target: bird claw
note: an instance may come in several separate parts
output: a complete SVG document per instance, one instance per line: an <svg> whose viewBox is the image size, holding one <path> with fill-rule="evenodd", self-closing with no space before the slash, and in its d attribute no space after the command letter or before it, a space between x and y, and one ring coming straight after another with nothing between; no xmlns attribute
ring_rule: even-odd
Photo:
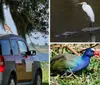
<svg viewBox="0 0 100 85"><path fill-rule="evenodd" d="M66 71L61 77L67 76L66 77L68 78L72 76L74 76L76 79L77 77L72 71L70 75L67 75Z"/></svg>
<svg viewBox="0 0 100 85"><path fill-rule="evenodd" d="M60 76L63 77L67 75L66 71L63 75Z"/></svg>

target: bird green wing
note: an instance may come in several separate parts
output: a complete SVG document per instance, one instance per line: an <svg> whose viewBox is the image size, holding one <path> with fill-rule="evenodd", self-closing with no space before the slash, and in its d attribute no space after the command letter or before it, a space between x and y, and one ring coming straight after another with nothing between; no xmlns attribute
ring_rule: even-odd
<svg viewBox="0 0 100 85"><path fill-rule="evenodd" d="M76 55L70 54L66 54L67 61L65 63L67 69L71 69L76 66L77 61L80 57Z"/></svg>
<svg viewBox="0 0 100 85"><path fill-rule="evenodd" d="M59 55L55 56L55 57L51 59L51 70L59 72L64 70L66 66L65 61L66 63L66 57L63 55Z"/></svg>
<svg viewBox="0 0 100 85"><path fill-rule="evenodd" d="M51 70L59 72L62 71L66 71L64 70L70 69L74 67L75 67L77 60L77 58L80 58L78 56L71 54L60 54L62 55L58 55L51 59Z"/></svg>

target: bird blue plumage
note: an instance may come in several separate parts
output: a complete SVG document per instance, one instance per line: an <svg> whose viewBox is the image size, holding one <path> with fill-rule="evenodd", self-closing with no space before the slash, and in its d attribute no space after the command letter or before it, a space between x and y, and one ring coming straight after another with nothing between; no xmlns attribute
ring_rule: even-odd
<svg viewBox="0 0 100 85"><path fill-rule="evenodd" d="M69 64L69 69L71 67L70 71L71 70L73 72L75 72L81 70L85 68L89 65L90 61L90 58L94 55L94 51L92 50L90 49L92 48L88 48L83 55L84 56L78 57L73 58L74 60L75 61L70 63L75 63L74 64L72 67L71 64ZM69 62L65 63L68 64ZM67 71L71 72L68 70L67 70Z"/></svg>
<svg viewBox="0 0 100 85"><path fill-rule="evenodd" d="M69 54L64 54L58 55L51 59L51 71L58 73L57 72L59 73L60 72L67 72L71 73L72 72L76 72L82 70L88 66L90 62L91 57L95 55L95 50L92 48L87 48L84 54L80 57L75 55Z"/></svg>

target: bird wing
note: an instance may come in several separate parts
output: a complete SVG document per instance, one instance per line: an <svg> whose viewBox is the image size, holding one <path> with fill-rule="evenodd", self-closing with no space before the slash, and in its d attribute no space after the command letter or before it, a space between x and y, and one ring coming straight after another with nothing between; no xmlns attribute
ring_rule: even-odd
<svg viewBox="0 0 100 85"><path fill-rule="evenodd" d="M71 69L77 66L77 61L80 61L80 58L82 58L76 55L70 54L67 53L67 54L58 55L53 58L52 61L53 65L57 70L57 68L61 69L65 69L63 70L68 69L70 68Z"/></svg>
<svg viewBox="0 0 100 85"><path fill-rule="evenodd" d="M65 55L63 54L59 54L61 55L56 55L55 57L51 58L51 63L58 61L57 60L65 58Z"/></svg>
<svg viewBox="0 0 100 85"><path fill-rule="evenodd" d="M66 58L64 54L59 54L61 55L56 55L55 57L51 58L51 63L50 61L51 66L51 70L56 71L61 71L65 70L65 66L66 68L65 64Z"/></svg>
<svg viewBox="0 0 100 85"><path fill-rule="evenodd" d="M75 67L77 67L77 62L81 60L80 59L81 57L75 55L71 55L73 56L69 56L67 59L66 66L66 68L71 69Z"/></svg>
<svg viewBox="0 0 100 85"><path fill-rule="evenodd" d="M78 66L78 62L82 62L80 61L81 57L71 54L60 54L62 55L58 55L51 59L51 70L56 71L58 72L59 70L59 72L64 71L71 69L71 70L76 67Z"/></svg>
<svg viewBox="0 0 100 85"><path fill-rule="evenodd" d="M95 18L93 10L90 5L82 5L82 8L86 13L89 17L92 23L93 22L95 21Z"/></svg>

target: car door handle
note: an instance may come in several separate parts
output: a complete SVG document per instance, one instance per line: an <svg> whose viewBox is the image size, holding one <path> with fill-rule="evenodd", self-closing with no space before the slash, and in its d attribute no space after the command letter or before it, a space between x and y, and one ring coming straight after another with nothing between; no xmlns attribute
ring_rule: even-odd
<svg viewBox="0 0 100 85"><path fill-rule="evenodd" d="M25 63L25 59L20 60L23 62L21 63Z"/></svg>

